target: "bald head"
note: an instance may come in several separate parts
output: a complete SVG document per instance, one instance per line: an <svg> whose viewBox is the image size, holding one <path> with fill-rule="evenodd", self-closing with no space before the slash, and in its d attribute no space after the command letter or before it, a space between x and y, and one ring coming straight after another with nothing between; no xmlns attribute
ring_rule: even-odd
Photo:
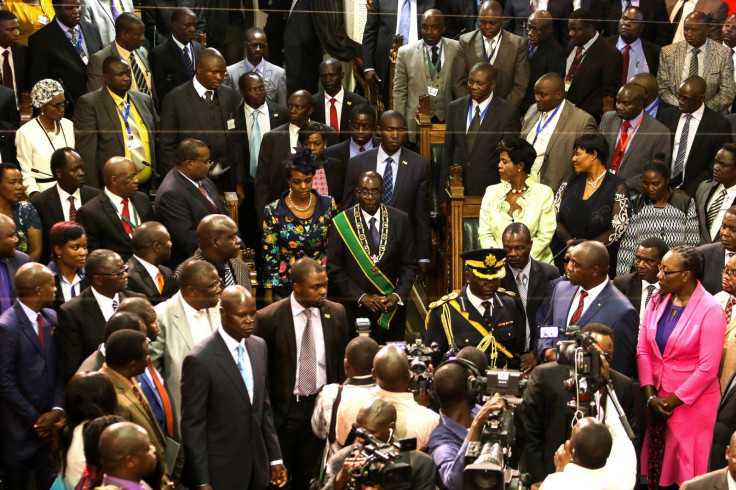
<svg viewBox="0 0 736 490"><path fill-rule="evenodd" d="M197 60L197 66L203 65L209 62L223 60L221 61L225 61L223 56L217 49L213 48L204 48L200 53Z"/></svg>
<svg viewBox="0 0 736 490"><path fill-rule="evenodd" d="M253 300L251 292L242 286L237 285L227 287L223 290L220 296L220 304L221 308L227 311L231 311L238 306L243 304L249 300Z"/></svg>
<svg viewBox="0 0 736 490"><path fill-rule="evenodd" d="M352 339L347 345L345 351L344 366L347 377L371 375L374 357L380 348L376 341L367 336L359 336Z"/></svg>
<svg viewBox="0 0 736 490"><path fill-rule="evenodd" d="M152 473L156 463L156 455L152 448L148 434L142 427L131 422L119 422L104 429L100 437L98 447L103 471L107 474L114 477L134 481L139 481Z"/></svg>
<svg viewBox="0 0 736 490"><path fill-rule="evenodd" d="M139 316L146 326L146 335L152 342L155 341L159 334L157 318L156 312L148 299L139 297L130 297L122 300L116 312L129 312Z"/></svg>
<svg viewBox="0 0 736 490"><path fill-rule="evenodd" d="M237 233L237 226L231 218L225 215L216 214L212 214L204 217L200 222L196 230L196 234L198 239L201 250L209 250L215 245L213 242L222 237L233 233Z"/></svg>
<svg viewBox="0 0 736 490"><path fill-rule="evenodd" d="M536 10L529 18L529 22L538 21L541 23L541 26L547 26L552 27L553 23L553 16L549 11L545 10Z"/></svg>
<svg viewBox="0 0 736 490"><path fill-rule="evenodd" d="M440 19L444 26L444 16L442 12L440 10L436 9L430 9L426 11L425 12L422 17L422 20L425 20L429 18L435 18Z"/></svg>
<svg viewBox="0 0 736 490"><path fill-rule="evenodd" d="M21 266L16 273L15 278L15 286L18 294L18 298L22 300L26 303L30 301L35 302L44 295L43 289L50 288L54 289L54 275L47 267L38 263L30 262ZM40 303L48 303L48 297L47 300Z"/></svg>
<svg viewBox="0 0 736 490"><path fill-rule="evenodd" d="M410 376L409 363L406 353L401 349L394 345L387 345L379 350L374 359L373 366L373 374L376 379L378 386L388 391L397 392L406 392L408 389Z"/></svg>
<svg viewBox="0 0 736 490"><path fill-rule="evenodd" d="M644 88L640 85L632 82L628 82L621 87L619 91L619 95L623 93L629 94L627 95L636 99L640 99L643 101L645 94Z"/></svg>
<svg viewBox="0 0 736 490"><path fill-rule="evenodd" d="M543 75L538 79L537 84L542 83L546 85L551 90L557 92L564 92L565 88L564 80L562 76L555 72L551 72Z"/></svg>
<svg viewBox="0 0 736 490"><path fill-rule="evenodd" d="M575 247L577 253L585 260L587 264L593 267L597 266L607 272L609 265L609 254L607 248L601 242L590 240L580 244Z"/></svg>
<svg viewBox="0 0 736 490"><path fill-rule="evenodd" d="M577 465L590 469L598 469L604 467L610 454L612 445L612 436L607 426L591 417L586 417L578 422L574 428L570 441L572 456Z"/></svg>
<svg viewBox="0 0 736 490"><path fill-rule="evenodd" d="M656 77L649 73L639 73L631 77L629 81L643 87L645 94L645 105L647 106L656 100L658 93L658 83Z"/></svg>
<svg viewBox="0 0 736 490"><path fill-rule="evenodd" d="M18 239L16 233L16 227L14 222L11 217L0 213L0 258L7 258L11 257L15 254L16 246Z"/></svg>
<svg viewBox="0 0 736 490"><path fill-rule="evenodd" d="M168 231L161 223L154 221L149 221L141 224L133 231L132 242L133 252L139 256L139 252L150 248L155 243L164 240L168 240L170 239Z"/></svg>
<svg viewBox="0 0 736 490"><path fill-rule="evenodd" d="M132 160L124 157L116 156L109 159L105 164L103 171L104 182L109 191L122 198L130 198L138 189L137 169Z"/></svg>
<svg viewBox="0 0 736 490"><path fill-rule="evenodd" d="M684 80L680 86L682 88L686 88L694 94L704 97L707 89L707 85L705 81L702 77L698 76L690 76Z"/></svg>

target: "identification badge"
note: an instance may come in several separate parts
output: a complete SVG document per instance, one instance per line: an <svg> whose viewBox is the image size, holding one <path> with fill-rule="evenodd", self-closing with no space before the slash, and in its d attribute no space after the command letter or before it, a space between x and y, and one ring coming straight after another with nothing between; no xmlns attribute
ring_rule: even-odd
<svg viewBox="0 0 736 490"><path fill-rule="evenodd" d="M430 86L428 86L427 89L429 95L432 96L436 97L438 94L438 88Z"/></svg>
<svg viewBox="0 0 736 490"><path fill-rule="evenodd" d="M44 14L40 14L37 19L37 23L44 24L44 25L48 24L50 20L48 16Z"/></svg>
<svg viewBox="0 0 736 490"><path fill-rule="evenodd" d="M133 138L135 139L130 139L125 142L126 148L130 151L135 150L142 147L142 142L141 144L140 140Z"/></svg>
<svg viewBox="0 0 736 490"><path fill-rule="evenodd" d="M227 130L231 130L235 129L235 122L233 118L227 120Z"/></svg>

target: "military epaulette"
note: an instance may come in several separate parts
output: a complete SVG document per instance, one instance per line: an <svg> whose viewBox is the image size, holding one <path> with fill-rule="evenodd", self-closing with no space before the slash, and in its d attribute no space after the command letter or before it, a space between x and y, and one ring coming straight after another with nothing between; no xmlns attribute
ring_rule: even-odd
<svg viewBox="0 0 736 490"><path fill-rule="evenodd" d="M430 310L440 306L458 297L459 293L459 291L455 291L443 296L438 300L429 304L429 308Z"/></svg>
<svg viewBox="0 0 736 490"><path fill-rule="evenodd" d="M501 287L499 287L497 291L499 293L505 294L511 296L511 297L515 297L516 295L516 293L507 290Z"/></svg>

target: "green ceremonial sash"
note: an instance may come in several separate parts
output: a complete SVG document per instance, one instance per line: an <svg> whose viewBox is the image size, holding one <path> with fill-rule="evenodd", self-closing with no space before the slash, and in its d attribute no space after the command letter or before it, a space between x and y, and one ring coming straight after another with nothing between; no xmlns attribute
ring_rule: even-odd
<svg viewBox="0 0 736 490"><path fill-rule="evenodd" d="M370 282L385 296L393 293L395 288L391 282L374 263L362 245L356 233L347 216L346 211L333 218L333 222L343 241L363 273ZM395 313L396 309L392 311L381 314L378 320L379 326L388 330L390 322Z"/></svg>

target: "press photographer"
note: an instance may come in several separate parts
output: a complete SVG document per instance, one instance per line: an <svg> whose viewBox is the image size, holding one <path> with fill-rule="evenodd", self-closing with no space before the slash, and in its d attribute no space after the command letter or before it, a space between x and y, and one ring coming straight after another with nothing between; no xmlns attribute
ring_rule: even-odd
<svg viewBox="0 0 736 490"><path fill-rule="evenodd" d="M328 468L330 478L323 490L361 489L392 490L404 489L421 490L433 490L435 486L435 466L430 456L416 450L398 452L395 447L386 447L379 443L393 444L397 415L395 407L385 399L377 398L368 402L360 408L354 425L355 429L363 429L369 433L365 439L356 436L355 443L347 446L335 454L329 461ZM406 478L408 472L410 477Z"/></svg>
<svg viewBox="0 0 736 490"><path fill-rule="evenodd" d="M536 482L534 488L538 487L547 475L555 472L554 457L556 450L570 438L572 422L575 412L570 403L575 399L576 391L565 388L565 383L571 376L571 367L555 362L550 362L538 366L533 370L523 395L523 401L520 413L520 426L524 431L524 446L521 463L521 469L531 474L532 482ZM601 357L600 376L611 379L614 390L632 428L636 434L636 424L634 417L633 390L631 380L627 377L610 368L607 361ZM614 432L620 431L626 437L615 409L602 389L597 391L591 396L596 411L602 413L604 423ZM597 342L593 345L613 359L614 332L608 327L601 324L589 324L582 329L583 334L590 334ZM619 467L619 478L626 483L630 477L630 489L634 486L636 470L636 460L633 445L629 442L626 446L631 458L623 458L626 462Z"/></svg>

